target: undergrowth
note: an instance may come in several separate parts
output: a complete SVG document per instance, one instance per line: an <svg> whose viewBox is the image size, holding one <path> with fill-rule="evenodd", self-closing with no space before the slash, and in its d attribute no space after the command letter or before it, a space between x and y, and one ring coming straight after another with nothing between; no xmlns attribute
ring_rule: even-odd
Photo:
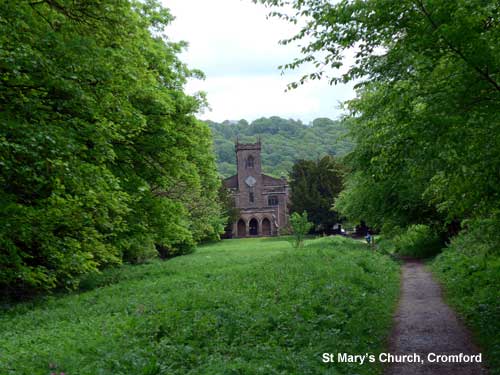
<svg viewBox="0 0 500 375"><path fill-rule="evenodd" d="M381 236L378 240L377 246L379 250L384 253L394 254L419 258L426 258L437 254L442 249L443 245L438 236L426 225L412 225L405 229L401 229L389 235Z"/></svg>
<svg viewBox="0 0 500 375"><path fill-rule="evenodd" d="M478 226L462 234L453 240L450 246L432 262L432 270L444 285L446 298L450 303L460 314L472 329L479 344L489 363L491 375L500 375L500 250L496 227L490 229Z"/></svg>

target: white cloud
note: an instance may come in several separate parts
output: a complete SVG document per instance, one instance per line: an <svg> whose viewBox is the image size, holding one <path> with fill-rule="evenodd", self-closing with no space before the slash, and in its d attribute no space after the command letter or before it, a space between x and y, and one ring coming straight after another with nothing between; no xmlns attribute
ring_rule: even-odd
<svg viewBox="0 0 500 375"><path fill-rule="evenodd" d="M326 117L335 118L339 113L339 101L350 99L352 95L352 87L330 86L325 82L314 81L288 92L283 92L289 79L278 75L259 75L257 76L230 76L210 77L205 81L191 81L186 88L189 92L202 91L209 93L210 106L212 111L201 114L201 119L210 119L216 121L222 121L226 119L236 120L244 118L251 121L259 117L266 117L277 115L286 118L300 119L307 123L318 117Z"/></svg>
<svg viewBox="0 0 500 375"><path fill-rule="evenodd" d="M295 90L285 93L286 84L296 79L300 72L289 72L283 77L277 67L292 60L300 55L298 47L291 45L283 46L278 44L279 40L293 35L296 30L292 24L272 18L265 19L269 10L248 0L163 0L164 5L169 8L177 20L166 30L171 40L186 40L189 44L189 50L180 56L190 67L203 70L208 78L204 81L190 82L185 89L190 92L201 90L206 92L212 111L199 116L216 121L245 118L250 121L263 116L277 115L282 117L300 119L307 123L317 117L335 117L339 115L338 102L353 97L352 85L331 87L325 81L321 82L313 81Z"/></svg>

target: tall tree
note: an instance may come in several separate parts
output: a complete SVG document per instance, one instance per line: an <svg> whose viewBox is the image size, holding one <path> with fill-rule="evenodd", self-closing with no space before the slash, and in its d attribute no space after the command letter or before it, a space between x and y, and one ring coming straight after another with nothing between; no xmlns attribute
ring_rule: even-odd
<svg viewBox="0 0 500 375"><path fill-rule="evenodd" d="M332 83L359 79L358 97L349 103L351 121L356 147L350 159L353 173L348 182L348 189L341 195L337 207L350 216L368 215L372 225L406 225L414 223L428 223L442 229L457 220L495 216L500 208L500 177L497 172L500 167L500 52L497 46L500 39L500 6L498 2L481 0L448 1L412 0L395 2L386 0L345 0L335 4L325 0L286 1L264 0L269 4L281 6L287 4L294 10L292 14L274 13L295 22L299 19L307 19L301 31L285 43L307 38L302 57L289 64L285 68L295 68L311 61L318 69L291 86L295 86L308 80L326 77L326 67L342 66L345 51L355 47L355 62L343 74L329 78Z"/></svg>
<svg viewBox="0 0 500 375"><path fill-rule="evenodd" d="M300 160L295 163L290 174L290 187L292 192L290 206L292 212L304 213L306 210L309 215L309 220L316 225L316 231L329 233L333 230L333 225L341 221L338 213L332 210L332 205L342 189L342 182L344 171L343 166L339 163L331 156L326 156L316 161L304 160Z"/></svg>
<svg viewBox="0 0 500 375"><path fill-rule="evenodd" d="M8 287L49 289L59 285L71 286L75 277L108 264L119 263L124 257L136 258L137 253L153 252L155 243L172 248L186 248L204 236L218 231L217 182L209 132L206 126L195 119L194 114L204 102L204 98L185 95L182 89L187 77L200 75L190 70L176 57L185 44L170 42L162 32L172 19L168 11L154 1L73 1L65 0L19 1L7 0L0 3L0 249L0 284L4 291Z"/></svg>

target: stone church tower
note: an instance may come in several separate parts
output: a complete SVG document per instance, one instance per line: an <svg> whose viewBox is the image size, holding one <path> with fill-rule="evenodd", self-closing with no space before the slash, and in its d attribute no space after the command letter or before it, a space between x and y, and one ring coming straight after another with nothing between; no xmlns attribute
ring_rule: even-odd
<svg viewBox="0 0 500 375"><path fill-rule="evenodd" d="M284 178L279 179L263 174L261 167L261 140L254 144L244 144L237 142L235 146L237 166L237 174L224 180L224 185L230 189L235 200L235 206L239 209L240 217L232 226L232 237L259 236L269 236L279 234L279 230L288 225L288 184Z"/></svg>

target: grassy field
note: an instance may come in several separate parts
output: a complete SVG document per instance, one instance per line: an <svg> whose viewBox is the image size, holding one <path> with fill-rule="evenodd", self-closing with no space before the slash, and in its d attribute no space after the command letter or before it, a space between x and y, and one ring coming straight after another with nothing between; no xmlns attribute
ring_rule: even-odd
<svg viewBox="0 0 500 375"><path fill-rule="evenodd" d="M399 281L399 267L387 257L368 251L364 243L338 238L320 238L307 241L304 249L294 250L284 238L230 240L200 247L194 254L173 259L165 262L157 261L141 266L126 266L86 280L82 285L87 291L65 296L55 296L10 307L0 312L0 374L64 375L173 374L376 374L382 371L378 364L325 364L320 361L322 352L375 353L383 351L398 293Z"/></svg>

